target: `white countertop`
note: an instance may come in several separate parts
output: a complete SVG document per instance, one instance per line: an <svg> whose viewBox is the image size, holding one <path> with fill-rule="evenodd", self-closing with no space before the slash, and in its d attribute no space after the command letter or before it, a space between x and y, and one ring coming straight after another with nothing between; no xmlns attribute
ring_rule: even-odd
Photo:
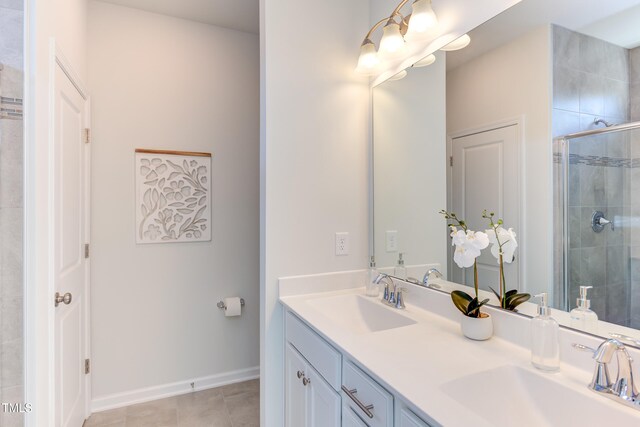
<svg viewBox="0 0 640 427"><path fill-rule="evenodd" d="M492 426L488 421L478 417L464 402L475 397L457 388L454 381L470 375L507 365L514 365L556 381L578 393L597 398L612 411L621 411L637 419L640 426L640 412L594 394L586 388L591 378L591 372L563 363L558 373L542 373L531 366L529 349L500 337L505 326L497 326L495 335L488 341L478 342L467 339L461 334L456 312L450 303L448 296L436 291L416 287L405 297L406 309L401 313L416 321L415 324L394 329L358 334L350 332L309 303L312 299L349 294L364 295L364 288L352 288L340 290L340 286L324 286L324 292L309 293L310 286L299 286L300 294L288 291L281 293L280 301L344 354L362 367L391 392L401 397L415 407L428 422L448 426L474 425L475 427ZM436 315L427 308L436 304L449 304ZM513 405L518 403L509 401L508 395L503 402L495 402L496 410L503 404ZM587 361L585 366L592 366L593 362ZM383 305L378 299L374 299L378 304Z"/></svg>

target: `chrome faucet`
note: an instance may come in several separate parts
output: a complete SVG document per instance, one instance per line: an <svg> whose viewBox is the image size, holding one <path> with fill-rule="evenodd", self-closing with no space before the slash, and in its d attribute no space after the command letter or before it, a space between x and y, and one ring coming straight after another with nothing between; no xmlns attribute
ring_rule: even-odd
<svg viewBox="0 0 640 427"><path fill-rule="evenodd" d="M383 293L382 302L387 305L392 306L398 309L404 309L405 307L404 303L403 292L405 289L396 285L391 276L383 273L380 273L373 282L378 284L385 280Z"/></svg>
<svg viewBox="0 0 640 427"><path fill-rule="evenodd" d="M432 268L427 271L423 277L422 284L423 286L427 287L432 286L429 284L429 280L431 276L431 275L435 275L436 278L443 278L442 274L439 270L435 268Z"/></svg>
<svg viewBox="0 0 640 427"><path fill-rule="evenodd" d="M584 346L574 344L574 347L581 350L592 351L596 365L593 377L589 385L590 389L614 400L628 405L640 410L640 397L635 385L633 373L633 360L623 343L613 338L605 341L596 349L594 350ZM609 366L615 353L617 359L618 371L615 381L612 381L609 372Z"/></svg>

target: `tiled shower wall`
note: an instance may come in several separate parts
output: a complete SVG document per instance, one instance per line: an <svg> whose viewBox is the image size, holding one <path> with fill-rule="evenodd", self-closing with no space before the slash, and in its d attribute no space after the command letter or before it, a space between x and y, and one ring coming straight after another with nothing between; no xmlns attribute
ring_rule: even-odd
<svg viewBox="0 0 640 427"><path fill-rule="evenodd" d="M618 227L613 231L593 232L590 223L592 212L599 209L609 217L629 217L631 206L628 176L632 170L629 135L618 133L574 140L570 145L569 190L569 287L568 292L569 308L574 308L580 285L594 286L591 296L592 306L601 319L620 324L631 324L629 275L630 227ZM613 123L628 123L630 114L630 50L554 25L553 31L553 113L552 126L554 137L580 131L602 127L593 123L597 117Z"/></svg>
<svg viewBox="0 0 640 427"><path fill-rule="evenodd" d="M23 131L22 109L23 89L23 0L0 0L0 254L0 401L10 403L23 403L23 303L22 270L23 266L22 251L23 203ZM0 427L23 426L23 417L18 414L4 413L0 407Z"/></svg>

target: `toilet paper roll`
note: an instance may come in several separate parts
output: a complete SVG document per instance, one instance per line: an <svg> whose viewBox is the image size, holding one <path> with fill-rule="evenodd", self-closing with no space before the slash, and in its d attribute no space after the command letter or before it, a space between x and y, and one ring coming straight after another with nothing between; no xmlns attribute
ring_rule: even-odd
<svg viewBox="0 0 640 427"><path fill-rule="evenodd" d="M224 302L226 307L225 312L225 317L241 316L241 301L239 297L228 297L230 298L225 298Z"/></svg>

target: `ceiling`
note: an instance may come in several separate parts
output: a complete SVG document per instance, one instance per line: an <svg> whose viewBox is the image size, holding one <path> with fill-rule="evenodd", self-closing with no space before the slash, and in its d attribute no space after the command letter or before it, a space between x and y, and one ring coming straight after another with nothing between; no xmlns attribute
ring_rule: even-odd
<svg viewBox="0 0 640 427"><path fill-rule="evenodd" d="M451 70L501 45L545 24L551 23L605 40L627 48L632 48L640 45L640 0L617 0L613 1L591 0L524 0L471 32L472 42L467 48L447 54L447 69Z"/></svg>
<svg viewBox="0 0 640 427"><path fill-rule="evenodd" d="M105 2L129 7L147 11L218 26L253 33L259 33L259 0L101 0Z"/></svg>

